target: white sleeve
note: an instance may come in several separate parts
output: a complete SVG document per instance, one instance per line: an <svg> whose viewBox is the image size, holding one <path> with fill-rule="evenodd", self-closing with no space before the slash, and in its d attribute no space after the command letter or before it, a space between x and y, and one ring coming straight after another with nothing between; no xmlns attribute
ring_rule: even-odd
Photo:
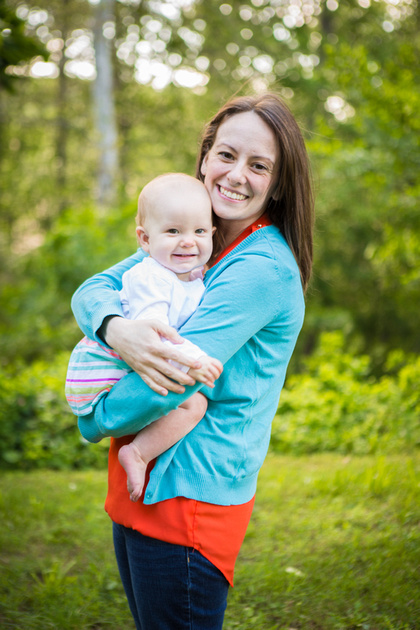
<svg viewBox="0 0 420 630"><path fill-rule="evenodd" d="M170 340L162 338L162 341L166 344L173 346L181 353L187 357L196 360L202 356L207 354L197 346L188 340L184 338L184 342L180 344L173 344ZM189 367L172 360L168 360L172 365L186 373L190 369Z"/></svg>
<svg viewBox="0 0 420 630"><path fill-rule="evenodd" d="M167 279L152 271L141 262L123 275L123 286L121 292L121 301L123 306L124 314L130 319L157 319L163 323L169 324L168 316L170 304L172 297L172 285Z"/></svg>

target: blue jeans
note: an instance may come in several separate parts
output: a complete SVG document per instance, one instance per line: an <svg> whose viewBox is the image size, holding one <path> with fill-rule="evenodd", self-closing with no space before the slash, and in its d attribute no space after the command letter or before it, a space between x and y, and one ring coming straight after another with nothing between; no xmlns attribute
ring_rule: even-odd
<svg viewBox="0 0 420 630"><path fill-rule="evenodd" d="M136 531L114 523L113 527L115 552L121 578L137 630L218 630L222 628L224 615L227 603L228 582L221 572L199 552L193 548L176 545L144 536Z"/></svg>

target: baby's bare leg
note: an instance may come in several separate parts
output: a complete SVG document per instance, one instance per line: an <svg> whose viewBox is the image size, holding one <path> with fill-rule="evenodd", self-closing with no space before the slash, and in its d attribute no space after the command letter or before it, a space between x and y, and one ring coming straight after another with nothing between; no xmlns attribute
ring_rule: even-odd
<svg viewBox="0 0 420 630"><path fill-rule="evenodd" d="M135 502L140 498L144 486L147 464L153 459L167 450L192 430L203 417L207 409L207 399L201 393L196 393L176 409L152 423L139 432L131 443L120 448L118 456L119 461L127 473L127 485L131 500Z"/></svg>

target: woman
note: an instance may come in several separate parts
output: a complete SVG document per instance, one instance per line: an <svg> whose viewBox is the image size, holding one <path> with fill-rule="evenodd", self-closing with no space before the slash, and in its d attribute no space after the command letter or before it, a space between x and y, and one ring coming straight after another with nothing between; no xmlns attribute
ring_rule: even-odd
<svg viewBox="0 0 420 630"><path fill-rule="evenodd" d="M91 338L104 339L137 371L124 377L98 405L94 413L79 420L81 433L92 442L111 435L108 494L105 507L114 523L114 542L120 573L137 628L142 630L186 628L215 630L222 627L229 583L233 582L233 568L251 515L258 473L267 452L272 418L275 414L288 363L303 322L304 307L303 292L309 280L312 261L313 204L307 152L297 123L285 104L275 95L240 97L226 104L207 125L197 163L197 175L204 183L210 195L222 245L213 255L212 265L205 277L206 291L200 306L179 332L224 364L224 371L212 390L194 383L190 377L166 362L169 358L192 367L176 350L162 345L159 335L181 341L173 331L154 322L135 322L122 319L118 293L123 272L145 256L141 251L109 270L87 281L74 296L73 307L82 331ZM125 474L118 462L118 450L136 432L183 402L200 388L209 400L206 416L191 433L157 459L152 468L142 503L131 504L125 485Z"/></svg>

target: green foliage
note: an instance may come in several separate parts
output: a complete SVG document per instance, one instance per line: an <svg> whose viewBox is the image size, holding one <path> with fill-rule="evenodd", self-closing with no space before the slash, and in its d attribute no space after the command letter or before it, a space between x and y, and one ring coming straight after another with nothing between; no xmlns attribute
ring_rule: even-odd
<svg viewBox="0 0 420 630"><path fill-rule="evenodd" d="M20 369L0 368L0 469L15 469L52 468L59 470L74 468L101 467L106 466L107 456L107 441L102 442L95 448L82 439L77 427L77 420L68 407L64 394L64 384L69 354L63 353L51 364L42 361L34 362L31 366Z"/></svg>
<svg viewBox="0 0 420 630"><path fill-rule="evenodd" d="M18 65L22 62L27 61L36 56L40 56L47 57L47 52L45 48L37 38L29 36L26 32L25 26L25 22L16 16L13 10L6 5L5 0L0 3L0 90L5 89L11 91L16 78L6 72L7 68L12 65Z"/></svg>
<svg viewBox="0 0 420 630"><path fill-rule="evenodd" d="M347 311L351 318L352 328L364 339L364 349L382 361L390 348L402 348L409 352L420 350L415 305L420 299L419 257L420 253L419 188L420 145L419 122L415 112L420 108L420 88L417 80L418 64L415 58L420 44L415 18L406 21L384 47L385 33L376 27L372 40L350 44L342 38L336 46L327 47L325 60L321 71L329 87L325 93L349 103L354 110L341 123L332 116L316 115L315 132L309 142L319 188L317 213L316 260L313 288L314 300L327 317L330 307ZM322 330L323 322L319 321L317 331Z"/></svg>
<svg viewBox="0 0 420 630"><path fill-rule="evenodd" d="M281 396L279 409L273 425L271 446L276 452L303 453L336 451L345 454L362 454L412 451L420 446L420 396L418 386L420 378L420 358L416 356L405 356L400 352L392 353L388 360L389 373L375 379L371 372L371 359L366 355L358 355L348 352L342 333L335 332L321 334L319 345L315 352L305 360L303 373L290 376Z"/></svg>
<svg viewBox="0 0 420 630"><path fill-rule="evenodd" d="M415 630L420 613L418 595L420 492L420 455L411 456L347 458L329 455L294 458L270 454L260 474L254 512L236 565L235 588L230 592L224 626L225 630L357 630ZM43 630L50 628L65 630L124 630L134 627L120 580L112 548L110 520L102 509L106 488L106 472L61 472L36 471L32 473L7 473L0 478L0 541L2 568L0 575L0 615L2 627L20 630Z"/></svg>
<svg viewBox="0 0 420 630"><path fill-rule="evenodd" d="M71 348L81 336L70 309L71 296L78 286L89 276L117 262L136 251L135 222L136 209L133 203L102 219L90 208L64 211L46 236L44 244L16 260L14 270L10 269L1 289L1 300L7 306L0 315L0 337L3 353L0 363L7 364L13 357L13 362L21 360L31 361L41 357L53 360L55 353Z"/></svg>
<svg viewBox="0 0 420 630"><path fill-rule="evenodd" d="M304 361L304 372L290 376L282 393L279 409L273 424L271 447L276 452L297 454L332 451L345 454L412 452L420 446L420 396L418 392L420 373L420 358L406 356L400 352L391 353L387 365L388 373L378 378L371 375L371 361L367 355L353 355L346 349L342 333L324 333L316 351ZM106 465L107 440L92 447L81 438L76 425L76 420L65 401L64 386L69 352L61 352L52 362L34 361L30 366L0 367L0 468L26 469L39 468L71 469Z"/></svg>
<svg viewBox="0 0 420 630"><path fill-rule="evenodd" d="M0 82L6 65L27 60L47 45L60 72L60 78L16 81L16 91L0 91L0 321L1 369L5 376L3 409L5 465L58 465L39 436L33 440L37 454L32 456L23 436L31 421L48 436L51 429L41 412L42 360L55 366L81 337L70 311L70 297L78 285L87 277L131 253L135 249L134 226L135 200L140 189L154 175L169 170L193 173L198 138L203 124L233 92L244 93L273 88L285 97L305 130L317 187L317 224L314 277L307 299L307 319L290 368L305 373L289 377L272 435L274 448L290 452L329 450L365 453L418 447L416 380L419 370L417 360L408 354L419 352L418 307L420 300L420 245L419 182L420 150L418 61L420 50L418 3L401 0L398 5L383 1L359 4L343 0L333 12L322 2L316 17L305 4L305 12L287 1L281 5L260 0L245 5L239 0L221 5L198 1L181 9L176 21L160 12L160 3L116 3L115 69L120 158L119 204L105 216L94 207L97 151L89 104L91 88L90 82L71 78L69 50L81 35L90 34L91 7L88 2L48 0L0 2ZM192 91L171 85L160 91L135 81L137 41L151 47L153 60L176 67L203 67L208 57L208 85ZM321 332L342 329L345 341L326 336L313 358L303 359L313 351ZM56 458L71 466L77 459L77 430L71 437L68 457ZM51 394L66 419L72 420L56 383ZM387 366L391 351L402 348L400 368ZM361 357L346 347L356 339ZM27 16L26 32L14 12Z"/></svg>
<svg viewBox="0 0 420 630"><path fill-rule="evenodd" d="M320 332L334 328L332 317L345 321L346 333L363 340L363 350L374 358L375 368L382 370L389 349L402 348L407 352L420 350L416 306L420 302L419 253L419 126L420 92L417 78L420 43L417 3L401 0L396 7L382 0L365 7L343 0L333 12L322 2L315 18L313 6L300 10L288 1L279 5L261 1L244 5L241 0L220 4L197 1L181 9L176 20L163 14L158 3L115 3L115 94L120 156L119 207L133 205L141 185L157 174L171 169L193 173L198 137L203 124L231 94L271 88L284 95L305 130L317 185L317 224L315 270L308 306L305 336L297 349L310 350ZM53 232L64 230L62 211L71 207L77 219L67 227L88 243L93 265L84 267L85 276L117 259L96 255L94 211L89 211L86 229L83 220L84 208L94 208L97 154L95 132L89 112L90 82L74 79L68 70L67 49L90 31L91 6L86 2L30 1L8 0L7 5L27 17L27 35L40 39L52 49L50 60L60 68L59 79L31 79L19 84L15 94L4 93L0 105L0 275L5 284L2 333L7 351L2 360L14 360L14 353L29 360L57 347L53 332L59 329L66 348L77 334L66 312L69 296L53 278L53 269L61 269L60 250L49 248L50 273L40 273L47 295L40 295L38 273L45 247L34 251ZM151 60L177 68L206 66L207 86L192 91L171 85L159 91L135 80L138 44L151 47ZM21 336L24 315L19 306L36 315L35 335L29 344L29 329ZM55 318L51 303L56 287L61 298ZM81 277L82 265L76 262L72 287ZM115 233L127 243L123 227ZM331 107L330 99L338 99L338 110ZM79 236L84 228L91 235ZM16 323L16 335L9 336Z"/></svg>

